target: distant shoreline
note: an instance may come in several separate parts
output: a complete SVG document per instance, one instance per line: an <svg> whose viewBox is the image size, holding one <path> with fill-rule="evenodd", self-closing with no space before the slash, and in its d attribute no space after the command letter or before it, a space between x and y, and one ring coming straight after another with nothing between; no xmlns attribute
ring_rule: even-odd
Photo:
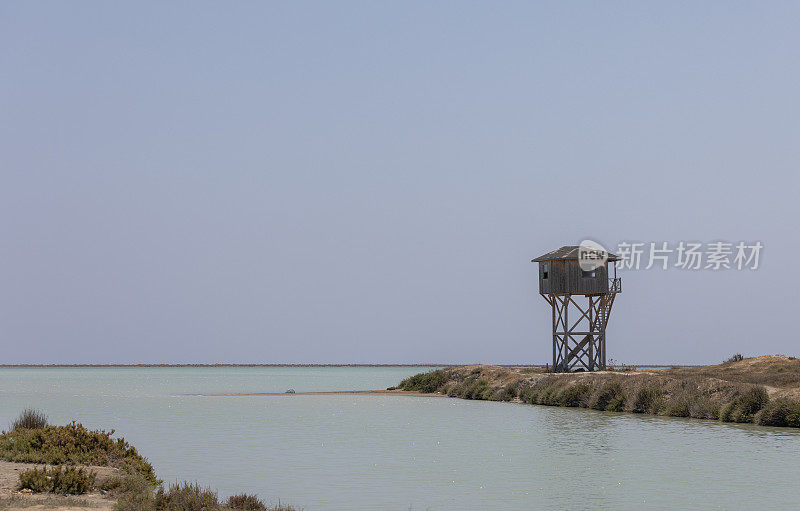
<svg viewBox="0 0 800 511"><path fill-rule="evenodd" d="M7 368L219 368L280 367L372 367L376 368L407 367L440 367L444 368L468 365L459 363L440 363L376 364L357 363L349 364L280 363L272 364L243 364L237 363L199 364L180 363L182 364L0 364L0 369ZM671 364L632 364L633 367L661 368L683 368L702 367L701 364L693 365ZM493 364L498 367L515 368L544 368L546 364Z"/></svg>

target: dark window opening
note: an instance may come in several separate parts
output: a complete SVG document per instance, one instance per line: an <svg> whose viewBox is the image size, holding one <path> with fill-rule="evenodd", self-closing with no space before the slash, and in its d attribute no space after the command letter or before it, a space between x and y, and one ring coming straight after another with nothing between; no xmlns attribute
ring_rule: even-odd
<svg viewBox="0 0 800 511"><path fill-rule="evenodd" d="M596 274L596 270L582 270L582 278L595 278Z"/></svg>
<svg viewBox="0 0 800 511"><path fill-rule="evenodd" d="M549 264L545 263L543 265L543 279L547 279L548 277L548 265Z"/></svg>

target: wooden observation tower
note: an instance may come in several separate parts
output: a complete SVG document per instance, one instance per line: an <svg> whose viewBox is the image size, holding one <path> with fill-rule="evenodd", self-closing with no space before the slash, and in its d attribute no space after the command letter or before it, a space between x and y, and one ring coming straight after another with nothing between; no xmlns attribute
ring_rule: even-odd
<svg viewBox="0 0 800 511"><path fill-rule="evenodd" d="M616 262L621 258L603 250L582 246L565 246L532 260L539 264L539 293L551 305L552 313L553 371L558 372L568 372L582 369L587 371L602 370L606 368L606 328L616 295L622 291L620 278L616 277ZM613 278L609 278L609 263L614 263ZM579 297L585 297L588 302Z"/></svg>

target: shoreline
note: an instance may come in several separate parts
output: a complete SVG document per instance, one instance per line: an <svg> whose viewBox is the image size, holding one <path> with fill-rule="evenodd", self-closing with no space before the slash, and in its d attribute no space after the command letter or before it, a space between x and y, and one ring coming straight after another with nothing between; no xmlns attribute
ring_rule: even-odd
<svg viewBox="0 0 800 511"><path fill-rule="evenodd" d="M224 363L206 364L200 363L194 364L190 363L162 364L155 363L153 364L0 364L0 369L35 368L240 368L263 367L290 368L294 367L303 368L329 367L336 368L392 368L415 367L426 367L447 368L478 364L429 363L407 364L374 364L362 363L340 364L294 363L275 363L269 364L249 363ZM651 368L656 369L705 367L701 365L662 364L631 364L634 366ZM497 367L531 369L544 369L547 364L491 364Z"/></svg>
<svg viewBox="0 0 800 511"><path fill-rule="evenodd" d="M341 395L381 395L383 396L390 395L412 397L449 397L441 394L431 394L414 391L406 391L399 389L394 390L362 390L340 391L323 391L301 392L261 392L239 393L201 394L184 394L189 396L208 397L250 397L254 396L269 397L276 397L281 396L285 397L304 396Z"/></svg>
<svg viewBox="0 0 800 511"><path fill-rule="evenodd" d="M681 417L770 426L800 428L800 360L796 357L774 355L749 358L735 358L718 365L658 370L629 368L593 372L549 373L542 370L513 368L489 365L456 366L421 373L402 381L397 388L431 396L440 395L471 400L502 401L533 405L588 408L598 410L658 416Z"/></svg>

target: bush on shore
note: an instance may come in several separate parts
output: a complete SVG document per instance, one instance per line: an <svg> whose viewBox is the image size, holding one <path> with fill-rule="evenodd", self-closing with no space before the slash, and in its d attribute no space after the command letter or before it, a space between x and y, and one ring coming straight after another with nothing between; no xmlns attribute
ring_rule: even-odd
<svg viewBox="0 0 800 511"><path fill-rule="evenodd" d="M776 426L800 428L800 403L783 400L777 400L767 404L755 415L754 422L757 424L767 426Z"/></svg>
<svg viewBox="0 0 800 511"><path fill-rule="evenodd" d="M234 495L229 497L226 504L226 508L246 511L268 511L265 505L257 496L244 493L242 494Z"/></svg>
<svg viewBox="0 0 800 511"><path fill-rule="evenodd" d="M71 466L57 466L49 468L44 467L40 470L35 468L21 472L19 476L20 481L18 489L29 489L35 492L50 492L62 494L78 495L86 493L94 486L96 476L94 472Z"/></svg>
<svg viewBox="0 0 800 511"><path fill-rule="evenodd" d="M10 430L25 429L38 429L46 427L48 418L44 413L38 410L30 408L23 410L16 420L12 422Z"/></svg>
<svg viewBox="0 0 800 511"><path fill-rule="evenodd" d="M141 474L154 485L158 482L151 464L122 438L112 439L113 431L91 431L79 423L73 422L64 426L49 425L37 429L19 428L0 433L0 459L15 462L24 462L57 465L67 464L109 466L122 469L128 467Z"/></svg>
<svg viewBox="0 0 800 511"><path fill-rule="evenodd" d="M617 411L622 411L626 401L626 397L619 382L615 381L609 381L604 383L600 390L593 395L589 403L589 407L596 410Z"/></svg>
<svg viewBox="0 0 800 511"><path fill-rule="evenodd" d="M160 487L154 492L151 486L143 486L138 488L120 498L115 511L219 511L230 510L253 511L297 511L293 507L280 504L273 506L268 506L255 495L245 494L240 494L229 497L224 503L219 501L217 493L209 488L205 488L196 483L171 483L167 489Z"/></svg>
<svg viewBox="0 0 800 511"><path fill-rule="evenodd" d="M724 422L733 422L744 423L753 422L754 417L760 410L766 406L769 401L768 395L764 387L754 387L743 393L738 395L720 410L720 419Z"/></svg>
<svg viewBox="0 0 800 511"><path fill-rule="evenodd" d="M490 387L488 381L479 377L479 374L475 373L470 375L463 381L448 388L447 396L456 397L471 400L492 400L495 394L497 389Z"/></svg>
<svg viewBox="0 0 800 511"><path fill-rule="evenodd" d="M97 465L118 468L119 473L103 482L99 489L117 497L115 511L223 511L228 509L246 511L296 511L294 507L283 505L267 506L254 495L242 494L234 495L221 504L216 492L193 483L172 484L166 490L156 477L152 467L137 451L122 438L112 439L113 431L92 431L75 422L64 426L46 425L46 416L40 412L25 410L9 432L0 432L0 460L48 464L54 466L25 470L20 473L18 488L41 492L50 492L64 494L83 494L94 488L97 474L79 465Z"/></svg>
<svg viewBox="0 0 800 511"><path fill-rule="evenodd" d="M441 370L436 370L425 373L421 373L408 378L402 381L397 387L406 391L415 391L425 393L431 393L435 392L447 382L448 378L445 372Z"/></svg>
<svg viewBox="0 0 800 511"><path fill-rule="evenodd" d="M657 414L661 408L663 391L657 387L642 386L636 393L631 411L635 413L652 414Z"/></svg>
<svg viewBox="0 0 800 511"><path fill-rule="evenodd" d="M555 406L592 408L607 411L623 411L646 414L696 418L732 422L753 422L758 424L800 427L800 403L785 400L771 403L764 387L746 383L728 382L710 384L702 380L679 378L669 375L586 375L580 378L568 375L553 374L540 378L509 384L492 383L483 377L481 368L475 368L466 374L457 370L441 370L412 377L403 382L426 382L426 385L414 385L414 390L430 387L451 397L480 400L510 401L516 399L524 403Z"/></svg>
<svg viewBox="0 0 800 511"><path fill-rule="evenodd" d="M202 488L196 483L184 483L180 484L172 483L166 491L162 486L156 491L154 502L154 509L157 511L202 511L206 510L219 509L220 505L218 501L217 493L207 488Z"/></svg>

